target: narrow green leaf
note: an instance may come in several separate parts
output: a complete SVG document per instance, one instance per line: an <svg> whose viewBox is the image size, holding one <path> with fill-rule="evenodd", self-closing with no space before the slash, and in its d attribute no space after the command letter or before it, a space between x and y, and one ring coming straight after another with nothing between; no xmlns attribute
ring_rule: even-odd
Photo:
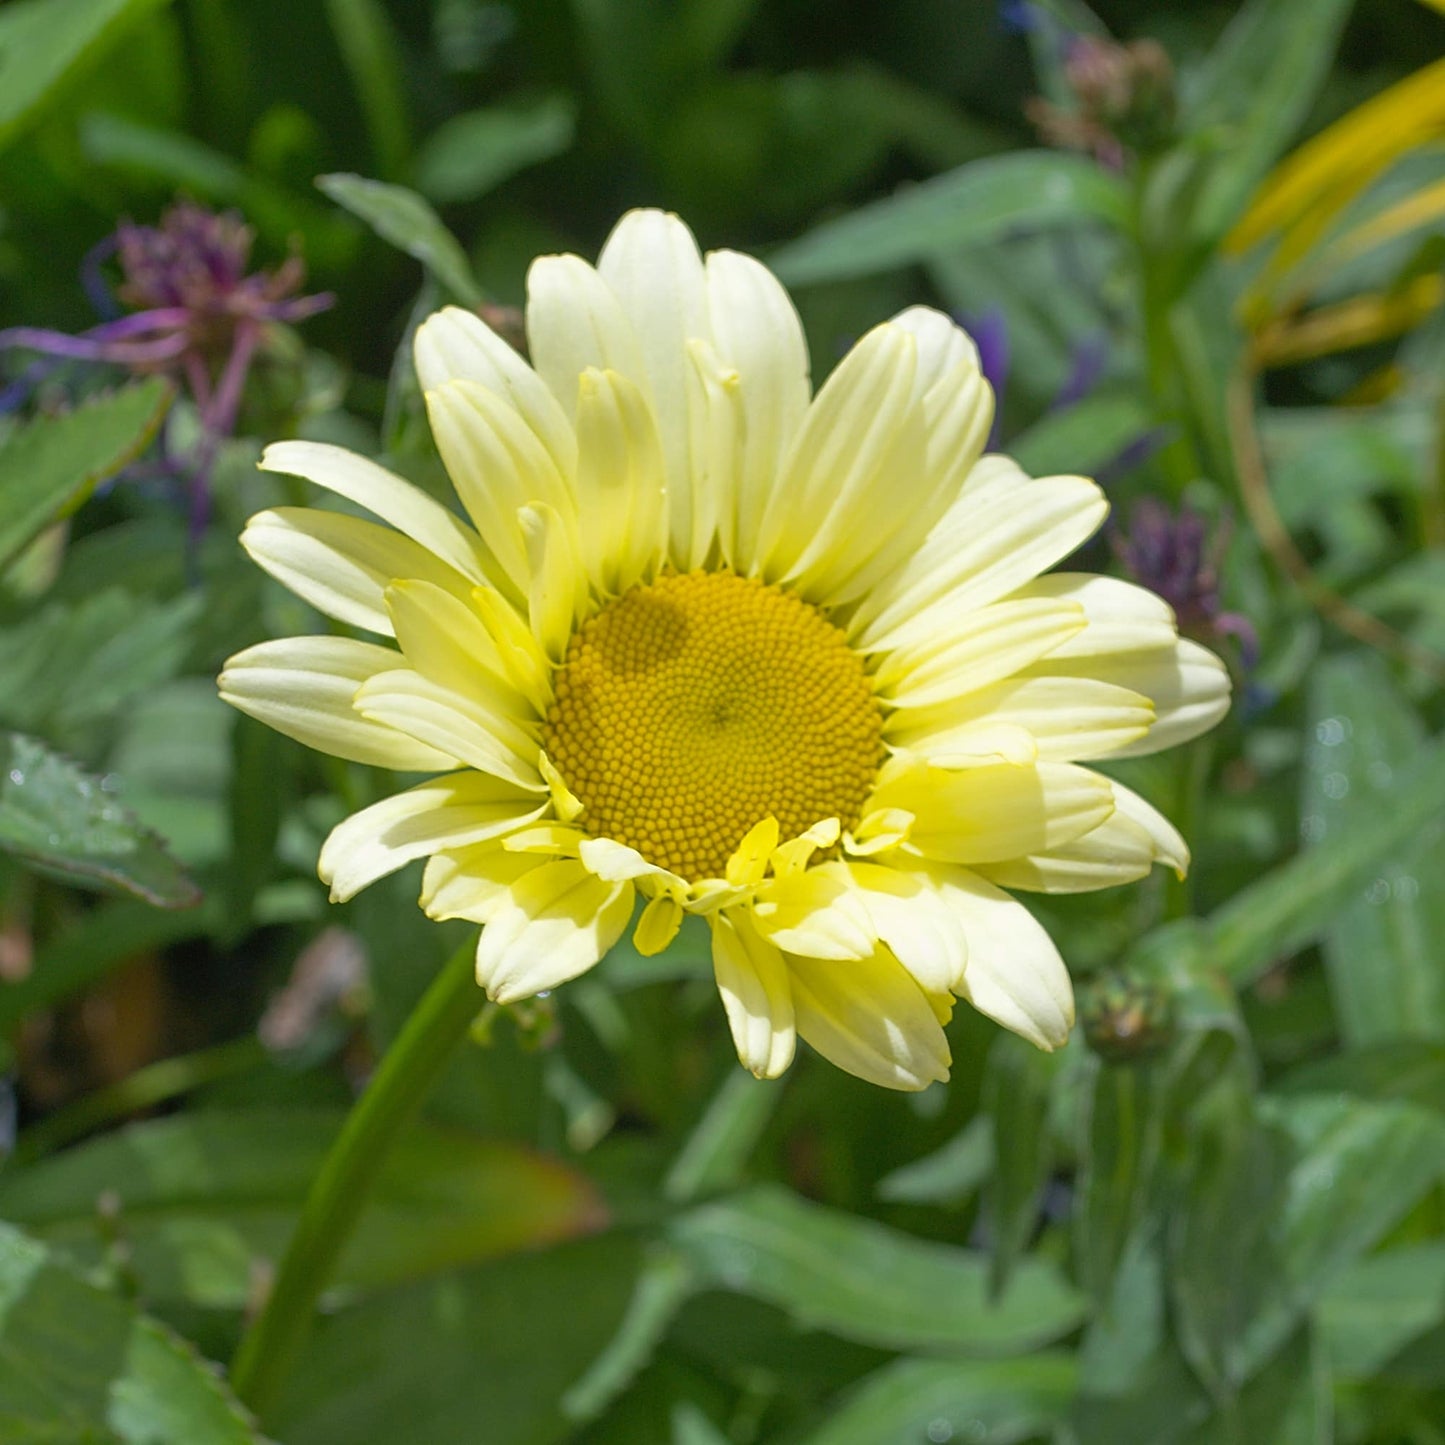
<svg viewBox="0 0 1445 1445"><path fill-rule="evenodd" d="M473 200L489 192L518 171L564 152L573 142L576 106L568 96L554 93L528 105L480 109L462 113L447 120L420 145L415 161L416 184L421 192L438 203Z"/></svg>
<svg viewBox="0 0 1445 1445"><path fill-rule="evenodd" d="M985 1362L902 1358L865 1377L844 1399L821 1428L804 1437L804 1445L878 1445L882 1442L967 1440L982 1445L1003 1445L1050 1434L1066 1413L1077 1382L1078 1368L1071 1354L1045 1353L1028 1358Z"/></svg>
<svg viewBox="0 0 1445 1445"><path fill-rule="evenodd" d="M919 262L937 254L995 242L1013 232L1094 222L1122 228L1127 222L1127 196L1121 180L1081 157L1042 151L1025 151L976 161L823 224L771 254L769 264L788 284L803 285L868 275Z"/></svg>
<svg viewBox="0 0 1445 1445"><path fill-rule="evenodd" d="M879 1181L876 1190L878 1198L891 1202L940 1205L958 1207L967 1202L980 1188L993 1168L994 1158L993 1134L989 1118L977 1114L959 1133L934 1152L895 1169Z"/></svg>
<svg viewBox="0 0 1445 1445"><path fill-rule="evenodd" d="M333 173L318 177L317 186L330 198L363 221L383 239L421 262L442 285L467 304L475 305L483 299L464 250L427 201L408 188L347 173Z"/></svg>
<svg viewBox="0 0 1445 1445"><path fill-rule="evenodd" d="M260 1445L260 1438L219 1377L184 1341L113 1293L89 1283L47 1249L6 1223L0 1223L0 1439L19 1445Z"/></svg>
<svg viewBox="0 0 1445 1445"><path fill-rule="evenodd" d="M0 849L48 872L58 874L81 885L128 892L162 908L187 908L200 901L199 889L167 852L161 840L143 826L107 792L104 783L36 740L17 733L0 733Z"/></svg>
<svg viewBox="0 0 1445 1445"><path fill-rule="evenodd" d="M677 1155L664 1181L663 1191L668 1199L683 1202L737 1186L742 1180L749 1157L773 1115L784 1089L780 1081L756 1079L747 1073L730 1066L726 1077Z"/></svg>
<svg viewBox="0 0 1445 1445"><path fill-rule="evenodd" d="M1014 1035L1000 1032L990 1049L982 1087L981 1107L992 1120L992 1138L1003 1146L996 1150L994 1167L983 1188L992 1232L990 1287L996 1294L1002 1290L1033 1235L1044 1188L1052 1162L1052 1143L1047 1126L1051 1089L1062 1056L1043 1052Z"/></svg>
<svg viewBox="0 0 1445 1445"><path fill-rule="evenodd" d="M240 1309L249 1297L254 1259L278 1257L319 1164L342 1121L335 1113L255 1110L231 1113L192 1113L130 1126L0 1178L0 1214L85 1261L100 1259L106 1245L94 1201L106 1191L115 1199L135 1274L149 1298L226 1309ZM464 1131L420 1123L393 1147L362 1223L342 1259L336 1286L341 1294L373 1290L594 1230L606 1218L592 1186L572 1169L514 1144L482 1139Z"/></svg>
<svg viewBox="0 0 1445 1445"><path fill-rule="evenodd" d="M132 26L167 0L21 0L0 10L0 145L5 144L39 109L47 97L84 64L93 63Z"/></svg>
<svg viewBox="0 0 1445 1445"><path fill-rule="evenodd" d="M90 494L97 483L121 470L142 452L154 436L171 402L172 390L163 379L151 378L57 416L38 417L9 436L0 449L0 473L4 478L3 501L0 505L0 567L13 558L47 525L77 508ZM5 83L0 77L0 95Z"/></svg>
<svg viewBox="0 0 1445 1445"><path fill-rule="evenodd" d="M1445 893L1432 883L1445 875L1445 820L1436 820L1391 857L1379 859L1371 879L1344 900L1323 935L1322 946L1341 1034L1347 1044L1360 1045L1408 1036L1445 1039L1445 970L1440 966L1439 941L1445 934ZM1388 810L1399 798L1397 776L1425 742L1425 727L1400 692L1383 660L1374 654L1354 653L1325 658L1315 670L1311 679L1300 826L1310 849L1328 853L1346 844L1356 831L1361 810Z"/></svg>
<svg viewBox="0 0 1445 1445"><path fill-rule="evenodd" d="M1153 418L1136 394L1103 392L1087 397L1066 408L1046 414L1010 443L1009 452L1027 472L1039 476L1063 473L1092 475L1148 431Z"/></svg>
<svg viewBox="0 0 1445 1445"><path fill-rule="evenodd" d="M1420 1244L1406 1245L1357 1261L1339 1274L1318 1300L1317 1320L1334 1372L1348 1379L1364 1381L1381 1370L1391 1358L1416 1339L1445 1323L1445 1241L1437 1238Z"/></svg>
<svg viewBox="0 0 1445 1445"><path fill-rule="evenodd" d="M802 1327L822 1329L847 1339L894 1349L931 1348L997 1357L1035 1348L1070 1331L1082 1316L1082 1301L1051 1264L1032 1258L1020 1262L1008 1289L996 1300L990 1300L988 1259L979 1253L914 1238L866 1219L811 1204L780 1188L761 1187L679 1216L669 1235L712 1284L770 1302L793 1316Z"/></svg>
<svg viewBox="0 0 1445 1445"><path fill-rule="evenodd" d="M402 81L398 59L400 43L380 0L324 0L327 17L361 105L376 161L384 175L399 174L409 149L409 132Z"/></svg>
<svg viewBox="0 0 1445 1445"><path fill-rule="evenodd" d="M1191 132L1219 132L1211 169L1198 200L1193 223L1196 235L1207 242L1216 239L1235 221L1254 189L1306 119L1319 88L1328 74L1338 38L1352 7L1351 0L1251 0L1237 14L1186 92L1184 124Z"/></svg>
<svg viewBox="0 0 1445 1445"><path fill-rule="evenodd" d="M1401 1100L1418 1104L1445 1116L1445 1045L1409 1038L1374 1044L1299 1066L1272 1086L1277 1094L1348 1093L1374 1101Z"/></svg>

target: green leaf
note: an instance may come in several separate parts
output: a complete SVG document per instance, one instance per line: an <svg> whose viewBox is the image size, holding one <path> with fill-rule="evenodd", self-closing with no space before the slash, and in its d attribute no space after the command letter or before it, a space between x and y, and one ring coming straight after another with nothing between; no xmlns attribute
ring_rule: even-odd
<svg viewBox="0 0 1445 1445"><path fill-rule="evenodd" d="M738 1186L761 1134L772 1118L784 1088L779 1081L759 1079L730 1066L721 1085L673 1161L662 1187L665 1197L682 1202Z"/></svg>
<svg viewBox="0 0 1445 1445"><path fill-rule="evenodd" d="M324 0L327 17L361 105L377 162L384 174L394 174L401 169L410 146L402 77L399 61L400 43L381 0Z"/></svg>
<svg viewBox="0 0 1445 1445"><path fill-rule="evenodd" d="M36 740L17 733L0 733L0 849L48 872L58 874L81 885L128 892L162 908L188 908L200 900L199 890L166 851L163 843L114 800L102 779L96 778Z"/></svg>
<svg viewBox="0 0 1445 1445"><path fill-rule="evenodd" d="M879 1181L876 1190L878 1198L891 1202L940 1205L958 1207L966 1203L981 1187L992 1170L994 1162L993 1136L989 1118L977 1114L960 1132L934 1152L895 1169Z"/></svg>
<svg viewBox="0 0 1445 1445"><path fill-rule="evenodd" d="M135 23L166 0L23 0L0 11L0 146L7 142L66 78L87 63L93 64Z"/></svg>
<svg viewBox="0 0 1445 1445"><path fill-rule="evenodd" d="M1351 9L1351 0L1253 0L1240 9L1185 94L1193 96L1184 113L1184 124L1191 132L1219 131L1217 150L1196 206L1193 224L1197 237L1212 242L1236 220L1252 192L1304 122L1331 65L1337 40Z"/></svg>
<svg viewBox="0 0 1445 1445"><path fill-rule="evenodd" d="M992 1119L992 1137L1004 1146L996 1150L994 1167L983 1189L992 1233L990 1288L1000 1293L1033 1234L1044 1189L1053 1160L1048 1124L1051 1089L1062 1056L1043 1052L1012 1033L1000 1033L990 1049L982 1086L981 1107Z"/></svg>
<svg viewBox="0 0 1445 1445"><path fill-rule="evenodd" d="M1040 476L1062 473L1090 475L1098 471L1149 430L1153 419L1136 394L1099 392L1066 407L1046 414L1010 443L1009 450L1026 472Z"/></svg>
<svg viewBox="0 0 1445 1445"><path fill-rule="evenodd" d="M1392 857L1380 859L1369 882L1346 898L1323 935L1322 947L1341 1034L1347 1044L1360 1045L1413 1035L1445 1040L1445 970L1440 967L1439 940L1445 936L1445 894L1432 883L1445 875L1445 825L1436 820ZM1316 668L1311 680L1300 826L1310 848L1328 853L1342 846L1356 832L1361 809L1387 809L1395 804L1397 773L1419 752L1426 730L1396 686L1384 661L1372 652L1327 657Z"/></svg>
<svg viewBox="0 0 1445 1445"><path fill-rule="evenodd" d="M89 1283L45 1248L8 1224L0 1222L0 1438L13 1445L259 1445L259 1438L215 1371L178 1337L113 1293Z"/></svg>
<svg viewBox="0 0 1445 1445"><path fill-rule="evenodd" d="M490 1445L556 1445L577 1437L559 1402L615 1333L627 1304L637 1266L637 1248L629 1238L608 1235L502 1260L443 1280L395 1290L321 1320L290 1378L270 1427L277 1439L309 1445L398 1445L402 1442L481 1442Z"/></svg>
<svg viewBox="0 0 1445 1445"><path fill-rule="evenodd" d="M988 1259L980 1253L914 1238L866 1219L809 1203L782 1189L768 1186L752 1190L681 1215L670 1228L670 1237L713 1285L764 1300L788 1312L802 1327L822 1329L847 1339L891 1349L930 1348L997 1357L1035 1348L1070 1331L1082 1316L1082 1302L1053 1266L1035 1257L1021 1261L1007 1290L996 1300L990 1300Z"/></svg>
<svg viewBox="0 0 1445 1445"><path fill-rule="evenodd" d="M156 433L173 397L170 385L158 377L84 404L60 416L38 417L8 437L0 448L0 473L5 479L0 519L0 567L12 559L46 526L77 508L99 482L121 470L144 450ZM0 95L5 94L5 82L0 77Z"/></svg>
<svg viewBox="0 0 1445 1445"><path fill-rule="evenodd" d="M438 203L473 200L489 192L518 171L564 152L573 142L576 106L568 96L554 93L531 104L468 111L448 119L421 144L415 160L416 183L421 192Z"/></svg>
<svg viewBox="0 0 1445 1445"><path fill-rule="evenodd" d="M1001 1445L1048 1435L1066 1414L1079 1374L1072 1355L1047 1353L1021 1359L983 1362L902 1358L865 1377L847 1396L821 1428L804 1437L804 1445L875 1445L893 1441L965 1440L984 1445Z"/></svg>
<svg viewBox="0 0 1445 1445"><path fill-rule="evenodd" d="M1414 1340L1445 1322L1445 1240L1439 1239L1403 1246L1358 1261L1340 1273L1319 1299L1317 1313L1321 1335L1335 1373L1350 1379L1365 1380L1382 1370L1390 1359Z"/></svg>
<svg viewBox="0 0 1445 1445"><path fill-rule="evenodd" d="M437 280L467 305L475 305L483 299L464 250L427 201L410 189L348 173L333 173L318 177L317 186L331 199L361 219L384 240L420 261Z"/></svg>
<svg viewBox="0 0 1445 1445"><path fill-rule="evenodd" d="M1024 151L973 162L828 222L772 253L768 264L790 285L804 285L869 275L922 261L940 253L996 242L1013 232L1097 222L1121 228L1127 223L1127 197L1121 180L1084 158L1043 151Z"/></svg>
<svg viewBox="0 0 1445 1445"><path fill-rule="evenodd" d="M1445 1116L1445 1045L1409 1038L1374 1044L1299 1066L1274 1084L1274 1091L1284 1094L1317 1093L1348 1093L1375 1101L1400 1100L1416 1103Z"/></svg>
<svg viewBox="0 0 1445 1445"><path fill-rule="evenodd" d="M1418 838L1421 829L1436 822L1445 804L1445 740L1437 738L1428 742L1410 762L1395 770L1388 793L1366 801L1356 810L1351 831L1328 849L1307 849L1233 896L1203 922L1188 920L1168 924L1143 938L1128 963L1149 971L1173 960L1172 968L1207 967L1242 985L1260 976L1275 962L1320 939L1338 914L1376 877L1382 864Z"/></svg>
<svg viewBox="0 0 1445 1445"><path fill-rule="evenodd" d="M100 1258L106 1244L94 1211L97 1196L110 1192L136 1275L149 1298L236 1310L248 1300L255 1258L278 1258L302 1200L342 1120L338 1113L259 1110L193 1113L134 1125L0 1178L0 1213L85 1260ZM420 1123L394 1146L363 1220L340 1264L335 1290L342 1296L377 1289L593 1230L605 1217L589 1182L561 1164L513 1144L481 1139L464 1131Z"/></svg>

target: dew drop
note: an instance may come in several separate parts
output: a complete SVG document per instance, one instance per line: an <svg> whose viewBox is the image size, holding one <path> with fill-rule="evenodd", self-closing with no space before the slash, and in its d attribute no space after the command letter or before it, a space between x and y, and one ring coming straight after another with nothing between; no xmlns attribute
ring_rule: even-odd
<svg viewBox="0 0 1445 1445"><path fill-rule="evenodd" d="M1315 737L1325 747L1339 746L1347 740L1352 730L1349 719L1338 717L1322 719L1315 727Z"/></svg>
<svg viewBox="0 0 1445 1445"><path fill-rule="evenodd" d="M1336 771L1326 775L1321 782L1321 789L1327 798L1338 800L1343 798L1350 792L1350 780L1344 773Z"/></svg>
<svg viewBox="0 0 1445 1445"><path fill-rule="evenodd" d="M1390 764L1382 760L1375 760L1368 765L1367 776L1372 785L1383 788L1389 786L1393 780L1393 769Z"/></svg>
<svg viewBox="0 0 1445 1445"><path fill-rule="evenodd" d="M1366 891L1365 896L1367 903L1378 906L1383 904L1390 898L1391 888L1389 882L1383 878L1376 878L1369 886Z"/></svg>
<svg viewBox="0 0 1445 1445"><path fill-rule="evenodd" d="M1418 879L1412 875L1402 875L1394 881L1393 890L1395 898L1403 902L1412 902L1418 899L1420 892L1420 885Z"/></svg>
<svg viewBox="0 0 1445 1445"><path fill-rule="evenodd" d="M18 768L12 768L7 775L10 783L15 786L22 786L25 781L25 776L22 770Z"/></svg>
<svg viewBox="0 0 1445 1445"><path fill-rule="evenodd" d="M954 1429L950 1422L942 1417L930 1422L926 1428L926 1436L931 1445L947 1445L954 1437Z"/></svg>
<svg viewBox="0 0 1445 1445"><path fill-rule="evenodd" d="M1302 840L1307 843L1319 842L1324 836L1326 831L1326 823L1324 817L1319 814L1308 814L1301 819L1299 832Z"/></svg>

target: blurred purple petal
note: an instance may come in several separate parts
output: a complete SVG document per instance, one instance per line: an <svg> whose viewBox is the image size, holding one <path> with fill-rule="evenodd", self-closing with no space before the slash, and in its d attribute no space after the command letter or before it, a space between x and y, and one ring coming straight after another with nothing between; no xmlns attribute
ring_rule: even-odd
<svg viewBox="0 0 1445 1445"><path fill-rule="evenodd" d="M1109 339L1101 332L1083 339L1074 349L1070 374L1052 402L1051 409L1057 411L1076 404L1096 388L1105 374L1109 357Z"/></svg>

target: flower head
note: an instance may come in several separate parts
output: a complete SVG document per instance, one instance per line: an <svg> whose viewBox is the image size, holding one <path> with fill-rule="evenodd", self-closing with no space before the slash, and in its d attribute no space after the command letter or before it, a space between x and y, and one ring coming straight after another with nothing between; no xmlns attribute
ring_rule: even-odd
<svg viewBox="0 0 1445 1445"><path fill-rule="evenodd" d="M1210 727L1228 707L1228 675L1209 651L1178 638L1169 606L1140 587L1101 577L1043 573L1097 530L1108 508L1096 485L1080 477L1028 478L1008 457L982 454L994 407L972 341L943 314L914 307L863 337L814 397L801 327L784 290L756 260L724 250L703 257L678 219L648 210L623 217L594 268L573 255L540 258L529 273L528 364L473 314L449 308L419 328L415 357L437 443L468 520L369 461L332 446L293 441L268 448L262 466L310 479L376 516L282 508L253 517L242 540L258 563L330 616L377 635L375 643L325 635L263 643L231 659L220 682L228 701L296 738L344 758L436 775L345 820L324 844L319 869L339 901L415 858L428 857L421 902L431 916L479 922L477 977L496 1001L517 1001L590 969L633 922L639 950L663 949L689 912L711 925L716 979L740 1058L761 1077L786 1069L799 1035L840 1067L889 1087L917 1089L948 1074L944 1024L958 995L1046 1049L1062 1044L1074 1019L1069 975L1047 934L1005 889L1076 891L1143 877L1155 861L1186 867L1184 841L1142 798L1080 764L1165 747Z"/></svg>

